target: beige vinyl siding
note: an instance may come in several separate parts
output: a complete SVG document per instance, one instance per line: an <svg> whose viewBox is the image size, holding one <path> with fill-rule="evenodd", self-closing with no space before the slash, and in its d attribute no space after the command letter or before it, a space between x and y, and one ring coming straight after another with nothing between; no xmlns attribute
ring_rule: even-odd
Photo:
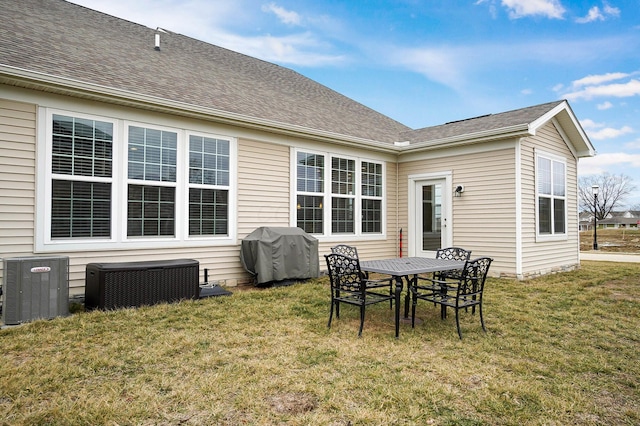
<svg viewBox="0 0 640 426"><path fill-rule="evenodd" d="M286 227L290 226L290 146L258 142L252 140L240 139L238 144L238 237L242 239L258 227L265 226Z"/></svg>
<svg viewBox="0 0 640 426"><path fill-rule="evenodd" d="M32 255L34 236L35 188L36 109L35 105L7 100L0 99L0 236L0 258L17 257ZM0 280L3 276L2 265L0 261Z"/></svg>
<svg viewBox="0 0 640 426"><path fill-rule="evenodd" d="M431 159L402 163L399 183L400 205L407 206L408 176L414 174L452 172L452 186L464 185L465 190L461 197L452 197L453 235L453 245L472 250L472 257L487 256L494 258L491 270L491 275L506 274L513 274L516 266L516 211L515 188L516 184L515 155L515 148L503 148L481 152L467 152L451 149L451 155ZM403 227L407 227L407 212L403 211L401 222Z"/></svg>
<svg viewBox="0 0 640 426"><path fill-rule="evenodd" d="M577 207L577 163L573 155L551 121L537 131L536 136L523 139L522 144L522 182L523 204L523 253L524 277L533 276L559 270L572 269L579 265L579 261ZM555 241L536 241L536 216L535 157L536 150L556 155L566 159L567 175L567 239Z"/></svg>

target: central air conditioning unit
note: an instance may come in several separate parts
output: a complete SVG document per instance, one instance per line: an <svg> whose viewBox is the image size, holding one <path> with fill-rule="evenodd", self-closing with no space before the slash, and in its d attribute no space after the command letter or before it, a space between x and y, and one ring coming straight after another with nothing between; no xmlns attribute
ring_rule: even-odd
<svg viewBox="0 0 640 426"><path fill-rule="evenodd" d="M7 258L3 259L4 276L2 314L2 322L6 325L15 325L38 319L48 319L69 314L69 257L27 257Z"/></svg>

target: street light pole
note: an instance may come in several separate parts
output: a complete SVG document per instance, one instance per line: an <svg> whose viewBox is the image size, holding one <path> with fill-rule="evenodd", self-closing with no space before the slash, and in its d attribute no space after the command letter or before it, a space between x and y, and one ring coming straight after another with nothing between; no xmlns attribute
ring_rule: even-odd
<svg viewBox="0 0 640 426"><path fill-rule="evenodd" d="M597 200L598 198L599 186L598 185L594 185L592 186L592 190L594 197L594 231L593 250L598 250L597 235L597 208L598 204Z"/></svg>

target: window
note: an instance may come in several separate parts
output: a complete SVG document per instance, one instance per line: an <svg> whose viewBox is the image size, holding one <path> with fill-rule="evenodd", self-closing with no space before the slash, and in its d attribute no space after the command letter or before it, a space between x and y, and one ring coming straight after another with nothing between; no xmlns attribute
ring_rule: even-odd
<svg viewBox="0 0 640 426"><path fill-rule="evenodd" d="M44 201L44 209L38 209L37 226L45 231L37 233L36 248L41 251L121 248L157 247L160 242L164 247L232 243L234 225L230 218L235 217L234 184L236 147L234 139L204 134L197 134L187 130L129 123L123 120L92 117L84 114L52 111L42 107L41 135L45 141L38 162L46 171L38 176L38 187Z"/></svg>
<svg viewBox="0 0 640 426"><path fill-rule="evenodd" d="M563 159L547 154L538 154L536 161L536 172L538 208L538 215L537 219L538 223L538 235L545 236L566 235L566 164Z"/></svg>
<svg viewBox="0 0 640 426"><path fill-rule="evenodd" d="M322 234L324 229L323 227L324 183L324 156L309 153L297 152L297 170L297 226L309 233L314 234Z"/></svg>
<svg viewBox="0 0 640 426"><path fill-rule="evenodd" d="M169 131L139 127L130 125L128 129L128 180L141 182L128 185L128 204L127 237L168 236L175 236L175 226L177 150L177 133Z"/></svg>
<svg viewBox="0 0 640 426"><path fill-rule="evenodd" d="M189 235L194 236L219 235L229 235L229 197L230 171L230 142L226 140L193 135L189 136Z"/></svg>
<svg viewBox="0 0 640 426"><path fill-rule="evenodd" d="M332 233L354 233L355 229L354 222L355 175L355 161L337 157L332 157L331 183L332 189Z"/></svg>
<svg viewBox="0 0 640 426"><path fill-rule="evenodd" d="M55 114L52 116L51 147L51 209L50 238L64 239L69 238L78 238L111 237L111 208L113 127L112 123Z"/></svg>
<svg viewBox="0 0 640 426"><path fill-rule="evenodd" d="M362 233L382 233L382 205L383 183L382 164L362 161L362 182L361 186L362 190Z"/></svg>
<svg viewBox="0 0 640 426"><path fill-rule="evenodd" d="M298 151L295 156L296 160L296 225L311 234L329 235L346 235L383 234L383 164L379 163L325 154ZM324 208L328 199L330 203L328 211Z"/></svg>

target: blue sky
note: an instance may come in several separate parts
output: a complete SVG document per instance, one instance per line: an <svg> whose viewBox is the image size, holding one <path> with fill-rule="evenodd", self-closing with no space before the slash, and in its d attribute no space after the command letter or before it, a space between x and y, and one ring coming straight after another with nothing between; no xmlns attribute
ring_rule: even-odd
<svg viewBox="0 0 640 426"><path fill-rule="evenodd" d="M342 0L71 0L76 3L153 28L160 27L290 68L413 128L419 128L490 113L495 113L567 98L596 149L597 157L580 160L579 175L606 173L631 175L637 188L627 203L640 205L640 0L634 0L422 0L370 1Z"/></svg>

